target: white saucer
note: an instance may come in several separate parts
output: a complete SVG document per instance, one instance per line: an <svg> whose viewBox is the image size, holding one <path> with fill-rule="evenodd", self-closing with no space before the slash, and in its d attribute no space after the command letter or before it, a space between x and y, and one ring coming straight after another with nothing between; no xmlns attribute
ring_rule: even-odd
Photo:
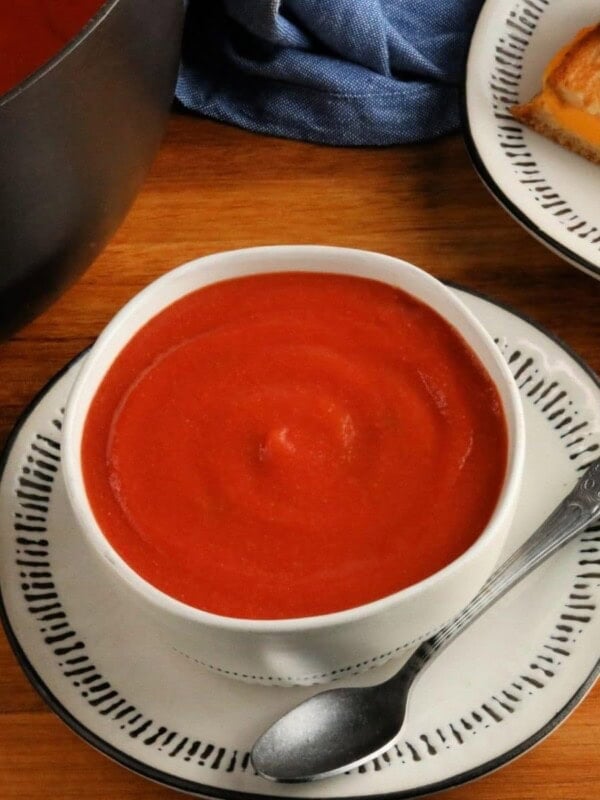
<svg viewBox="0 0 600 800"><path fill-rule="evenodd" d="M543 71L554 54L582 28L598 22L599 12L597 0L486 0L476 25L469 50L463 106L463 129L468 150L476 170L496 199L535 237L579 268L600 279L600 207L598 203L598 187L600 168L521 125L510 115L509 108L517 103L529 100L541 89Z"/></svg>
<svg viewBox="0 0 600 800"><path fill-rule="evenodd" d="M363 768L323 782L299 785L269 783L253 773L247 753L256 737L272 720L315 689L250 686L208 672L164 647L157 632L146 625L101 579L72 518L62 483L60 456L62 408L80 362L75 361L47 386L20 421L6 448L0 488L0 582L5 630L27 676L56 713L78 734L102 752L144 776L196 795L240 799L247 796L334 798L361 796L411 797L460 784L494 770L529 749L562 722L588 692L599 672L600 612L600 526L582 535L521 583L439 657L419 683L400 744ZM597 378L567 350L541 330L507 310L461 291L460 295L496 339L517 380L525 405L528 441L526 477L509 550L526 537L570 487L600 446L600 386ZM377 682L395 669L393 663L339 684Z"/></svg>

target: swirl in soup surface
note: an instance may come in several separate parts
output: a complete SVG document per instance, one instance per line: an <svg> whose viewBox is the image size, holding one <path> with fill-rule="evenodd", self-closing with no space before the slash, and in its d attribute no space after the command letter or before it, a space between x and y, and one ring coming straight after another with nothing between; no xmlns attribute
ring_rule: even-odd
<svg viewBox="0 0 600 800"><path fill-rule="evenodd" d="M93 399L84 428L82 455L86 490L99 525L115 549L137 573L164 592L192 606L226 616L256 619L303 617L338 611L369 602L414 584L448 565L474 543L491 517L503 483L507 460L507 431L499 395L489 376L460 335L432 309L390 285L360 278L307 272L258 275L216 283L186 296L159 313L129 341L110 368Z"/></svg>

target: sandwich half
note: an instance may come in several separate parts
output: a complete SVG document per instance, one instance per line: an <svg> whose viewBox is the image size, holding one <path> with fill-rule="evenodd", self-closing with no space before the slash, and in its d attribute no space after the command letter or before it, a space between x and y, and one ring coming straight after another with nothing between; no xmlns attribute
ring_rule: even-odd
<svg viewBox="0 0 600 800"><path fill-rule="evenodd" d="M600 165L600 24L584 29L568 44L559 51L549 63L544 73L542 91L526 103L512 107L511 112L514 117L540 134L549 138L566 148Z"/></svg>

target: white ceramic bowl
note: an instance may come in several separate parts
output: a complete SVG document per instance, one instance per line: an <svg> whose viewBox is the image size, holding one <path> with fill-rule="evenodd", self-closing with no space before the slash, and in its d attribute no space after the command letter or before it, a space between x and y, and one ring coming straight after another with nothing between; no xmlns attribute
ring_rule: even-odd
<svg viewBox="0 0 600 800"><path fill-rule="evenodd" d="M67 404L64 437L64 472L68 494L78 521L94 553L107 566L112 579L153 616L163 631L164 643L204 665L229 676L271 684L306 684L324 682L380 664L430 635L472 599L493 570L508 533L519 492L523 468L525 437L523 413L515 383L494 342L476 319L447 287L420 269L392 257L358 250L317 246L275 246L232 251L204 257L169 272L138 294L117 314L94 344L77 378ZM288 271L343 273L378 280L400 288L429 305L455 327L477 355L497 387L503 405L508 431L508 466L499 501L486 529L469 549L448 566L419 583L371 603L334 613L304 618L277 620L252 620L224 617L193 608L161 592L134 572L107 541L95 519L85 491L80 457L82 434L88 408L109 367L130 338L156 314L182 296L214 282L250 274Z"/></svg>

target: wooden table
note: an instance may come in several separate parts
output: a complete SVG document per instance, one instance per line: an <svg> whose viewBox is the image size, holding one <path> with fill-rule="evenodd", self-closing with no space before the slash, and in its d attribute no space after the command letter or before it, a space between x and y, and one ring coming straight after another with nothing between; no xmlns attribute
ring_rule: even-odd
<svg viewBox="0 0 600 800"><path fill-rule="evenodd" d="M381 149L335 149L262 137L191 117L173 116L162 149L130 214L112 242L83 278L44 314L0 347L0 442L4 441L21 410L41 386L69 359L89 344L121 305L138 290L165 271L188 260L215 251L254 245L284 243L324 243L377 250L415 262L440 278L456 281L514 306L560 336L600 373L600 284L553 255L518 226L488 194L473 171L459 136L424 145ZM168 798L176 794L128 772L85 745L51 713L25 679L5 639L0 632L0 799L5 800L101 800ZM597 800L600 790L600 685L596 687L572 717L547 740L513 764L473 784L448 792L446 797L467 800Z"/></svg>

